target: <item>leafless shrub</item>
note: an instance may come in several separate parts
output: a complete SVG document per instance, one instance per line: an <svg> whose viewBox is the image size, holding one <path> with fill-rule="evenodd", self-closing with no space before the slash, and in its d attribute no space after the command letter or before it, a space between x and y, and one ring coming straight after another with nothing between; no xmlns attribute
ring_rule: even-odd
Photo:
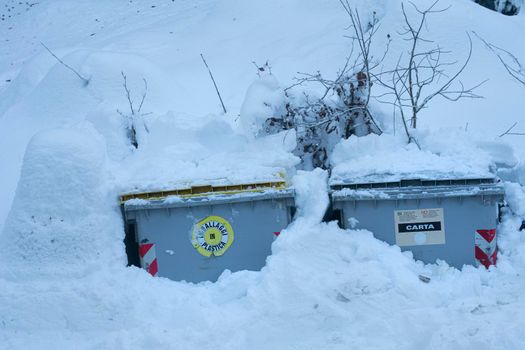
<svg viewBox="0 0 525 350"><path fill-rule="evenodd" d="M125 91L130 111L128 113L124 113L118 109L116 110L124 119L125 117L126 125L127 136L130 143L135 149L138 148L139 144L138 129L143 130L147 133L149 133L149 130L143 118L150 113L142 113L142 108L146 98L147 94L148 87L147 80L143 78L144 87L139 104L137 107L133 101L131 91L127 83L127 77L123 71L121 73L123 80L123 87Z"/></svg>
<svg viewBox="0 0 525 350"><path fill-rule="evenodd" d="M429 15L443 13L449 8L437 8L439 0L435 0L429 7L421 10L413 2L409 2L419 17L415 22L409 16L403 3L402 10L404 21L404 28L398 35L410 44L408 52L401 54L398 59L394 68L381 72L373 77L388 91L377 98L381 102L394 104L396 111L400 114L409 143L413 142L420 146L410 130L417 129L420 112L427 107L431 101L437 97L441 97L451 101L457 101L463 98L482 98L473 91L484 82L467 88L458 79L467 66L472 56L472 41L467 32L469 47L467 58L460 64L456 61L445 59L451 53L423 35L423 30L427 25ZM458 67L453 74L449 75L448 71L450 67ZM385 97L393 98L393 102L383 99Z"/></svg>
<svg viewBox="0 0 525 350"><path fill-rule="evenodd" d="M374 13L371 19L364 24L357 10L352 9L347 0L339 0L350 18L351 44L351 49L343 65L334 79L327 79L321 72L311 73L298 72L295 83L285 89L286 102L281 115L271 117L267 119L262 131L266 134L276 133L283 130L296 129L297 147L294 153L303 160L303 168L307 169L316 167L329 168L329 155L337 142L352 135L362 136L372 133L381 134L382 130L368 109L371 93L372 81L370 80L371 72L379 67L387 51L378 59L372 56L371 45L378 28L378 21ZM310 84L320 85L322 91L319 96L313 97L303 93L298 96L291 91L298 87L303 87ZM262 67L256 66L260 72L272 72L267 64Z"/></svg>

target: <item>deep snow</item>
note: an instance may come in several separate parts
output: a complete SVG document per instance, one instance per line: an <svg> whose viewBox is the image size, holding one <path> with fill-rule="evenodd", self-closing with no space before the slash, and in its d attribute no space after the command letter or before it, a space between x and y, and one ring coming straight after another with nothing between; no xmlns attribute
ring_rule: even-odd
<svg viewBox="0 0 525 350"><path fill-rule="evenodd" d="M294 137L290 132L254 140L251 122L263 118L265 99L279 99L279 89L292 84L296 71L336 74L350 48L345 29L349 23L337 0L217 1L213 0L145 2L52 0L29 7L7 1L18 13L0 22L4 49L0 54L0 246L0 349L80 348L85 349L171 348L176 349L320 349L524 349L522 335L525 279L525 236L517 230L525 213L524 136L497 137L518 120L517 132L523 131L523 87L513 81L480 42L474 41L474 56L463 78L468 84L489 78L478 92L486 98L449 103L437 99L421 116L418 134L424 152L404 144L402 130L392 120L390 107L376 104L372 106L386 134L342 141L334 152L334 180L392 176L485 176L496 169L505 181L509 206L499 230L500 257L497 268L450 268L443 262L428 266L413 260L409 254L375 239L369 231L343 231L333 223L320 223L328 202L326 172L295 172ZM142 270L125 267L122 224L116 196L124 192L213 182L230 183L281 178L282 173L297 191L298 217L275 241L266 267L260 272L225 272L218 282L195 285L151 277ZM442 0L443 6L453 5L446 13L430 17L431 36L461 60L467 53L465 30L474 30L488 40L510 50L525 63L525 39L515 34L525 32L524 14L508 18L467 1ZM134 99L140 99L143 76L149 81L144 109L150 134L135 152L128 146L118 110L127 111L120 71L128 76ZM365 16L375 11L382 21L375 45L382 50L387 32L393 34L402 24L399 1L363 0L353 2ZM219 101L198 54L204 54L217 80L229 112L221 115ZM40 40L91 80L87 86L46 52ZM270 88L258 78L252 61L261 64L269 59L274 77ZM395 60L405 43L394 39L388 60ZM430 284L420 282L418 275L431 277Z"/></svg>

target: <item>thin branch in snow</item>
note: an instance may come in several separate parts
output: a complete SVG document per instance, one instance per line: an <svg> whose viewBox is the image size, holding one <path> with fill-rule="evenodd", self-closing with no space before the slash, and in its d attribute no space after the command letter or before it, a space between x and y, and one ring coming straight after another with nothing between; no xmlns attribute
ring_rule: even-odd
<svg viewBox="0 0 525 350"><path fill-rule="evenodd" d="M133 104L131 97L131 91L128 87L127 82L127 77L123 71L121 71L121 74L123 78L123 86L126 93L127 100L129 104L130 110L132 115L135 115L135 112Z"/></svg>
<svg viewBox="0 0 525 350"><path fill-rule="evenodd" d="M202 60L208 71L220 101L221 105L223 109L224 113L228 113L224 104L218 88L212 73L202 53L200 55Z"/></svg>
<svg viewBox="0 0 525 350"><path fill-rule="evenodd" d="M504 136L510 135L517 136L525 136L525 133L520 133L510 132L517 126L518 122L515 122L512 126L508 128L505 132L498 136L500 137L500 138Z"/></svg>
<svg viewBox="0 0 525 350"><path fill-rule="evenodd" d="M130 114L126 114L117 109L117 111L122 117L126 119L127 123L128 138L131 144L134 148L138 148L139 142L138 144L139 139L137 135L137 123L142 126L145 132L149 134L149 129L144 119L145 116L151 113L141 113L142 108L147 95L148 86L146 78L143 78L144 88L138 108L135 108L134 102L133 102L131 90L128 86L127 77L125 73L122 70L121 73L123 80L123 86L126 96L130 110Z"/></svg>
<svg viewBox="0 0 525 350"><path fill-rule="evenodd" d="M144 90L139 107L137 111L139 113L141 112L143 104L145 100L147 94L148 86L147 81L144 77L143 79L144 85Z"/></svg>
<svg viewBox="0 0 525 350"><path fill-rule="evenodd" d="M54 53L42 42L40 42L43 47L60 63L64 66L70 70L82 80L84 84L84 86L87 86L89 84L90 80L89 78L86 78L83 76L76 70L70 66L62 60Z"/></svg>
<svg viewBox="0 0 525 350"><path fill-rule="evenodd" d="M483 38L476 32L473 32L476 37L481 40L484 44L498 59L508 73L510 75L517 81L523 85L525 85L525 69L515 55L508 51L502 48L488 42Z"/></svg>

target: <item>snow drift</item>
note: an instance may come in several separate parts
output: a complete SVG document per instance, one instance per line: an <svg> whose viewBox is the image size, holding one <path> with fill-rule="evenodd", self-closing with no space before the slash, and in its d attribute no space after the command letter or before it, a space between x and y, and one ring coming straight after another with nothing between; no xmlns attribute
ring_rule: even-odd
<svg viewBox="0 0 525 350"><path fill-rule="evenodd" d="M114 198L109 196L107 184L108 174L104 140L87 122L70 129L58 129L40 133L34 136L28 146L24 160L24 164L12 209L3 234L0 238L1 245L9 248L0 256L3 274L17 279L22 277L31 280L82 276L88 272L124 262L122 226L114 217L119 214L114 205Z"/></svg>

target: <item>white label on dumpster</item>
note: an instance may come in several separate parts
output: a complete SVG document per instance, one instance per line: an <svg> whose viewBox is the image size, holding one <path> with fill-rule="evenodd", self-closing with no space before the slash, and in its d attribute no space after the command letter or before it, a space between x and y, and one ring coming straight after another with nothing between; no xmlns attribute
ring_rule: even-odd
<svg viewBox="0 0 525 350"><path fill-rule="evenodd" d="M402 210L394 211L395 223L396 245L401 246L432 245L439 244L445 244L444 216L442 207L432 209Z"/></svg>

